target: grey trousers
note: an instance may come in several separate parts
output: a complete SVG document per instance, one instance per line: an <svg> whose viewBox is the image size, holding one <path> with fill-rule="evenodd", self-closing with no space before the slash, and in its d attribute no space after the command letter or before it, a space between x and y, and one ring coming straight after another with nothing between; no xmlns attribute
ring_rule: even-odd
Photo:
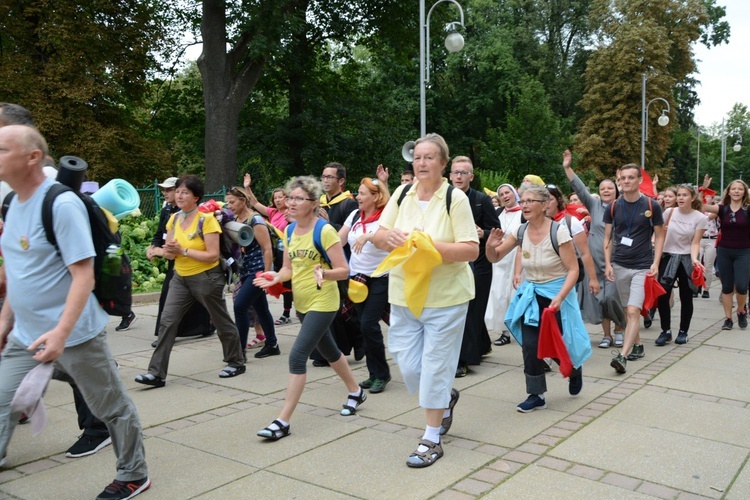
<svg viewBox="0 0 750 500"><path fill-rule="evenodd" d="M235 367L244 365L244 356L240 345L239 334L235 324L227 309L224 294L225 277L219 266L199 274L185 277L175 274L170 284L166 301L162 314L156 348L150 361L148 371L152 375L165 379L167 374L170 355L176 339L180 321L190 308L197 302L207 309L217 330L223 349L224 361L229 365Z"/></svg>
<svg viewBox="0 0 750 500"><path fill-rule="evenodd" d="M106 340L106 333L102 332L93 339L72 347L66 347L61 356L55 362L55 367L70 376L75 382L93 414L105 423L111 435L114 452L116 457L117 480L128 481L141 479L148 476L140 421L137 410L120 378L116 365ZM0 456L4 456L19 414L11 411L11 401L24 376L39 363L32 358L33 354L11 334L0 361Z"/></svg>

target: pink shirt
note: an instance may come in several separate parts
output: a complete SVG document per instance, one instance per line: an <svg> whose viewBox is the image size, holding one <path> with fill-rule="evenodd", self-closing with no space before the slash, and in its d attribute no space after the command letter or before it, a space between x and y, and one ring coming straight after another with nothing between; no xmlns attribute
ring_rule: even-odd
<svg viewBox="0 0 750 500"><path fill-rule="evenodd" d="M270 222L273 226L282 231L287 227L288 223L284 215L284 213L275 208L269 207L268 206L267 210Z"/></svg>

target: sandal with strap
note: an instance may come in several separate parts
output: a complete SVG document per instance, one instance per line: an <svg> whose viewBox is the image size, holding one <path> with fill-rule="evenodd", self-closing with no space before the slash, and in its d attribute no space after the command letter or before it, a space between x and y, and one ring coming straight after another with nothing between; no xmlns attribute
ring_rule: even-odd
<svg viewBox="0 0 750 500"><path fill-rule="evenodd" d="M275 424L279 429L271 429L270 426L263 429L257 432L257 436L273 441L276 441L290 434L290 424L284 425L278 420L274 420L271 425Z"/></svg>
<svg viewBox="0 0 750 500"><path fill-rule="evenodd" d="M407 466L413 468L423 468L431 465L444 455L441 443L434 443L428 440L422 439L424 440L420 440L419 445L427 448L427 450L423 452L419 452L419 446L409 457L406 462Z"/></svg>
<svg viewBox="0 0 750 500"><path fill-rule="evenodd" d="M353 407L347 404L343 405L343 409L340 411L340 415L345 416L351 416L355 415L358 408L367 398L367 396L364 390L360 388L360 393L357 397L349 395L348 400L356 401L357 405Z"/></svg>
<svg viewBox="0 0 750 500"><path fill-rule="evenodd" d="M247 345L247 349L252 349L261 348L265 346L265 338L261 339L257 337L250 341Z"/></svg>
<svg viewBox="0 0 750 500"><path fill-rule="evenodd" d="M452 425L453 419L453 412L456 405L459 399L460 395L459 391L454 388L451 391L451 396L450 401L448 407L449 412L449 416L442 419L442 421L439 433L444 436L450 429Z"/></svg>
<svg viewBox="0 0 750 500"><path fill-rule="evenodd" d="M236 367L228 366L221 370L219 374L219 378L229 378L237 376L246 372L246 365L242 365Z"/></svg>
<svg viewBox="0 0 750 500"><path fill-rule="evenodd" d="M139 375L135 377L135 382L145 385L156 387L164 387L166 383L165 380L150 373Z"/></svg>
<svg viewBox="0 0 750 500"><path fill-rule="evenodd" d="M609 348L613 345L613 341L612 337L603 337L603 338L598 345L599 348Z"/></svg>
<svg viewBox="0 0 750 500"><path fill-rule="evenodd" d="M282 315L273 323L278 326L283 325L291 323L292 321L289 316Z"/></svg>
<svg viewBox="0 0 750 500"><path fill-rule="evenodd" d="M511 340L509 335L505 333L503 333L498 339L494 341L494 345L499 346L503 346L511 343Z"/></svg>

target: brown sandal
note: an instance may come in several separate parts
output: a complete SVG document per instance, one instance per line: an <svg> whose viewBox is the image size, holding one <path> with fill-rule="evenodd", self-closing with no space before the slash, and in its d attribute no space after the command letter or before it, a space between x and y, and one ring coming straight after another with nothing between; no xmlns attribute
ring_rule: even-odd
<svg viewBox="0 0 750 500"><path fill-rule="evenodd" d="M449 412L449 416L442 419L441 425L439 433L441 436L446 434L450 429L452 425L454 408L457 403L459 399L460 395L459 391L452 387L451 391L451 395L448 407Z"/></svg>
<svg viewBox="0 0 750 500"><path fill-rule="evenodd" d="M422 439L424 440L420 440L419 444L428 448L425 452L418 452L419 446L409 457L406 462L407 466L413 468L423 468L431 465L445 454L440 443L434 443L428 440Z"/></svg>

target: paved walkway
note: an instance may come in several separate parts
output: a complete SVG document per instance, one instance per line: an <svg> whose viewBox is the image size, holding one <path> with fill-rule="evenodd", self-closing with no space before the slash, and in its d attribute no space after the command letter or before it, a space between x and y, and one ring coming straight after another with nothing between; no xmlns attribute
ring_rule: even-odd
<svg viewBox="0 0 750 500"><path fill-rule="evenodd" d="M146 372L156 313L155 304L137 305L138 320L128 332L115 332L112 318L109 340L121 366L121 374L141 414L153 486L142 498L431 498L450 499L477 498L750 498L750 378L746 374L750 359L749 331L720 331L722 314L714 287L711 299L697 299L689 344L654 347L659 323L641 332L646 348L646 358L628 364L627 374L617 375L609 365L610 351L596 348L600 329L591 327L594 354L584 367L584 389L578 397L568 396L567 383L557 372L549 374L548 409L527 414L517 413L514 405L526 398L519 345L498 347L466 377L455 382L461 394L452 430L444 440L445 457L423 471L408 469L404 462L421 436L425 419L415 396L408 394L394 365L394 380L382 394L371 395L355 418L337 415L347 392L330 368L309 368L307 387L292 423L292 436L270 444L254 434L277 416L287 380L287 355L299 326L297 322L278 329L283 356L249 361L247 374L231 379L218 379L222 353L216 337L179 341L174 350L166 388L149 389L132 382L135 375ZM8 469L0 472L0 499L92 498L114 477L114 457L111 446L90 457L68 460L63 453L79 436L70 388L53 381L45 399L49 413L48 430L34 439L28 426L19 426L8 450ZM350 360L359 380L368 378L364 363ZM274 317L278 316L280 303L273 301ZM676 325L679 302L672 313Z"/></svg>

